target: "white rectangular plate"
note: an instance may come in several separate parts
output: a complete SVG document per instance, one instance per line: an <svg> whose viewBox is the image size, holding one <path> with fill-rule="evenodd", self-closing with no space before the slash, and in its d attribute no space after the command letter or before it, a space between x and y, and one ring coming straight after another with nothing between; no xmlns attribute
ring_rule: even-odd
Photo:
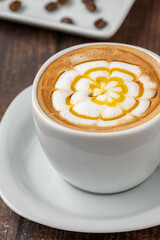
<svg viewBox="0 0 160 240"><path fill-rule="evenodd" d="M135 0L94 0L98 9L94 12L90 12L86 9L85 4L82 3L82 0L68 0L68 3L64 5L59 5L57 9L51 12L46 11L44 7L51 0L22 0L22 7L17 12L13 12L9 9L9 5L12 0L0 0L0 18L17 22L23 23L56 30L70 33L102 40L108 39L114 35L121 25L133 4ZM97 29L94 25L94 23L98 18L102 18L108 22L107 26L101 29ZM64 17L71 17L75 24L68 24L59 22Z"/></svg>

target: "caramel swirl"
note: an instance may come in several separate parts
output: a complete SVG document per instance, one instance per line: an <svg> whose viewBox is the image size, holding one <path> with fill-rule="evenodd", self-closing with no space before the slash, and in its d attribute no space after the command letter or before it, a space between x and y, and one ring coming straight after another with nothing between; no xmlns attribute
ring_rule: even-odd
<svg viewBox="0 0 160 240"><path fill-rule="evenodd" d="M65 103L68 107L68 111L73 115L79 118L91 120L95 120L108 121L116 120L123 117L128 114L134 115L134 110L139 106L140 110L137 114L142 114L149 108L150 104L150 99L156 95L155 87L156 87L153 83L153 88L149 89L144 89L143 83L139 80L144 76L140 73L136 74L124 68L116 67L111 68L103 66L88 68L83 74L79 74L79 71L70 81L70 86L68 90L70 90L69 95L65 98ZM59 78L60 80L64 77L65 82L65 76L63 76L64 72L57 80L55 86L56 89L53 91L53 95L57 91L65 91L62 86L59 86ZM143 96L147 91L152 94L150 96L143 99ZM53 107L55 107L55 104L53 100ZM129 64L125 64L127 69L128 65ZM135 66L137 69L138 71L138 66ZM102 65L105 64L104 60ZM75 71L77 66L76 66L74 71ZM85 64L89 64L89 62Z"/></svg>

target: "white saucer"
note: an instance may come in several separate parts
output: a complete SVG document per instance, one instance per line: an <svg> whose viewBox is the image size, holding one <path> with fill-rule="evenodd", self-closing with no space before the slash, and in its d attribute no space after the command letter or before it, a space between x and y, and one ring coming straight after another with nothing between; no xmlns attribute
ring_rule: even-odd
<svg viewBox="0 0 160 240"><path fill-rule="evenodd" d="M0 130L0 189L1 197L9 207L19 214L29 219L42 224L61 229L84 232L115 232L136 230L153 226L160 224L160 169L157 169L155 173L146 181L137 187L128 191L122 193L109 195L101 195L88 193L75 188L64 181L58 175L46 158L43 152L36 136L32 118L30 97L31 93L31 86L17 96L8 109L2 120Z"/></svg>

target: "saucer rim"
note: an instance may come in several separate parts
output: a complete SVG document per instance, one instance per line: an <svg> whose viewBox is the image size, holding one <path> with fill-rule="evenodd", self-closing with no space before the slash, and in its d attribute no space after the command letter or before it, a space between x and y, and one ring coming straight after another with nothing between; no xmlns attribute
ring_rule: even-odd
<svg viewBox="0 0 160 240"><path fill-rule="evenodd" d="M52 215L54 216L51 221L47 221L47 216L39 216L33 211L35 206L34 205L36 204L41 207L41 203L40 199L34 198L29 198L28 200L28 195L25 195L18 185L15 186L16 181L10 181L13 176L10 171L7 165L7 161L3 161L1 156L0 161L2 168L0 168L0 196L7 206L19 215L37 223L45 225L51 227L63 230L81 232L100 233L104 233L106 232L110 233L117 232L122 232L138 230L156 226L160 224L160 215L158 219L158 210L160 214L160 206L141 212L143 213L136 214L132 216L115 219L93 219L93 222L89 219L83 218L79 218L75 216L70 216L65 213L64 215L60 212L53 208L52 209ZM11 115L16 106L19 102L20 98L26 97L30 94L31 96L31 90L32 86L29 86L19 93L11 103L7 109L1 121L0 126L0 145L3 146L2 142L2 138L3 134L7 134L5 127L6 126L8 119L10 123L9 115ZM30 209L27 209L26 204L20 204L16 202L14 196L11 196L10 190L11 186L16 189L18 189L18 198L22 199L26 199L30 205ZM46 213L49 208L44 209ZM2 182L6 180L4 185ZM4 155L3 154L3 150L0 154ZM34 200L38 200L37 202ZM5 140L4 143L5 146Z"/></svg>

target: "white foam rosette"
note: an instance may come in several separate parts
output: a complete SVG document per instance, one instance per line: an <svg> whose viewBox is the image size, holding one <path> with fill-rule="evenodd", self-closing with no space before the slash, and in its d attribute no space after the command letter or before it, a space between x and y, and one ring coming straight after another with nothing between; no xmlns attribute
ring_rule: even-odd
<svg viewBox="0 0 160 240"><path fill-rule="evenodd" d="M156 96L157 89L156 83L152 81L148 75L142 73L138 66L122 62L114 61L110 63L101 59L100 61L95 61L87 62L77 65L71 70L65 72L57 79L52 96L52 103L55 110L59 111L61 116L71 122L78 124L86 124L90 125L95 123L99 126L105 126L116 125L119 119L124 118L130 120L135 116L139 116L145 112L149 108L152 98Z"/></svg>

